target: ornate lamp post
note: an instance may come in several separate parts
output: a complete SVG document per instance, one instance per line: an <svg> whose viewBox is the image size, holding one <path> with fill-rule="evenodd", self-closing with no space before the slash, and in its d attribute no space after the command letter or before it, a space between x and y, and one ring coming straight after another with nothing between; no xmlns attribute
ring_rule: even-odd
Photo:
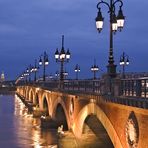
<svg viewBox="0 0 148 148"><path fill-rule="evenodd" d="M40 56L39 64L40 66L43 65L43 81L45 81L45 76L46 78L45 72L46 68L45 70L46 67L49 63L48 56L46 52L44 52L44 54Z"/></svg>
<svg viewBox="0 0 148 148"><path fill-rule="evenodd" d="M55 75L56 79L59 79L59 72L57 71L56 70Z"/></svg>
<svg viewBox="0 0 148 148"><path fill-rule="evenodd" d="M128 66L129 64L129 59L128 55L123 52L123 53L120 57L120 65L121 65L123 69L122 70L122 77L125 78L125 66Z"/></svg>
<svg viewBox="0 0 148 148"><path fill-rule="evenodd" d="M29 82L31 82L31 78L32 68L31 63L27 69L26 68L26 73L29 73L27 74L29 77Z"/></svg>
<svg viewBox="0 0 148 148"><path fill-rule="evenodd" d="M75 67L76 76L76 80L78 80L78 74L80 71L80 67L77 63Z"/></svg>
<svg viewBox="0 0 148 148"><path fill-rule="evenodd" d="M60 62L61 66L60 64L60 87L62 88L63 87L64 75L64 63L70 62L69 61L71 55L68 48L67 52L65 52L64 47L64 35L62 35L62 47L60 53L57 48L56 50L55 55L56 62Z"/></svg>
<svg viewBox="0 0 148 148"><path fill-rule="evenodd" d="M53 75L51 73L49 76L50 81L51 80L53 79Z"/></svg>
<svg viewBox="0 0 148 148"><path fill-rule="evenodd" d="M24 73L21 75L20 75L19 79L22 80L24 80L25 76L24 77Z"/></svg>
<svg viewBox="0 0 148 148"><path fill-rule="evenodd" d="M20 75L17 79L15 83L15 84L19 83L19 82L24 80L24 77L25 79L24 73Z"/></svg>
<svg viewBox="0 0 148 148"><path fill-rule="evenodd" d="M68 76L68 71L67 73L66 68L63 74L64 75L64 79L66 79Z"/></svg>
<svg viewBox="0 0 148 148"><path fill-rule="evenodd" d="M26 70L27 77L28 75L29 77L28 81L30 82L30 71L28 67Z"/></svg>
<svg viewBox="0 0 148 148"><path fill-rule="evenodd" d="M96 72L100 71L99 70L98 66L96 64L96 60L94 58L94 65L92 65L91 70L94 74L93 80L94 79L95 81L96 77Z"/></svg>
<svg viewBox="0 0 148 148"><path fill-rule="evenodd" d="M100 0L102 1L97 4L98 14L96 18L96 26L99 33L100 33L103 27L103 23L104 19L102 16L101 9L100 5L103 4L104 4L108 7L109 11L108 11L110 18L110 41L109 52L109 56L107 68L108 75L111 77L115 77L116 75L116 65L114 64L113 47L113 32L116 32L118 28L120 32L121 31L124 25L124 20L125 18L122 12L122 8L123 4L122 0L110 0L110 3L107 3L106 1ZM117 3L120 3L118 15L116 18L115 9L116 11L115 7Z"/></svg>
<svg viewBox="0 0 148 148"><path fill-rule="evenodd" d="M24 71L23 76L24 74L24 78L26 78L26 80L25 80L27 84L27 76L28 78L29 74L27 71Z"/></svg>
<svg viewBox="0 0 148 148"><path fill-rule="evenodd" d="M36 83L37 77L37 72L39 68L37 65L37 60L35 58L35 64L33 68L32 66L32 72L34 72L34 80Z"/></svg>

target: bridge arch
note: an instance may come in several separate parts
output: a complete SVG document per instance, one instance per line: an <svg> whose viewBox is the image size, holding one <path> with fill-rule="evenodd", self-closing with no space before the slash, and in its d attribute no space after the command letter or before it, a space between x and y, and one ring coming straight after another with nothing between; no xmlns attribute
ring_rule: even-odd
<svg viewBox="0 0 148 148"><path fill-rule="evenodd" d="M48 93L43 93L40 101L41 101L40 103L39 101L39 106L40 104L41 103L41 110L43 110L46 115L46 116L50 116L51 115L50 112L50 107L51 109L50 104L50 99L47 94Z"/></svg>
<svg viewBox="0 0 148 148"><path fill-rule="evenodd" d="M23 87L19 87L19 92L22 96L23 94Z"/></svg>
<svg viewBox="0 0 148 148"><path fill-rule="evenodd" d="M23 90L23 94L22 94L24 97L25 93L25 87L23 87L22 90Z"/></svg>
<svg viewBox="0 0 148 148"><path fill-rule="evenodd" d="M56 119L57 117L58 119L59 115L61 115L61 117L64 116L64 120L66 120L63 122L66 122L65 125L64 129L67 129L65 130L70 129L70 122L67 110L66 111L66 107L64 103L64 102L61 97L56 98L58 99L53 99L55 100L53 104L52 114L52 118ZM60 114L58 113L62 113Z"/></svg>
<svg viewBox="0 0 148 148"><path fill-rule="evenodd" d="M113 146L116 148L122 148L122 145L120 140L111 122L101 108L94 103L90 103L87 105L83 108L82 108L74 122L72 129L76 137L81 138L82 136L83 129L85 121L86 120L88 116L93 115L97 116L96 117L100 122L106 130L107 133L109 137L112 142Z"/></svg>
<svg viewBox="0 0 148 148"><path fill-rule="evenodd" d="M26 88L24 86L24 90L23 95L26 99Z"/></svg>
<svg viewBox="0 0 148 148"><path fill-rule="evenodd" d="M29 100L29 90L28 86L24 87L26 88L26 97L25 95L26 100Z"/></svg>
<svg viewBox="0 0 148 148"><path fill-rule="evenodd" d="M32 102L33 102L34 98L34 93L32 89L30 89L29 94L29 101Z"/></svg>
<svg viewBox="0 0 148 148"><path fill-rule="evenodd" d="M39 106L39 97L38 93L35 93L35 96L33 102L35 105Z"/></svg>
<svg viewBox="0 0 148 148"><path fill-rule="evenodd" d="M43 101L43 108L46 116L49 116L49 110L48 103L46 98L44 98Z"/></svg>

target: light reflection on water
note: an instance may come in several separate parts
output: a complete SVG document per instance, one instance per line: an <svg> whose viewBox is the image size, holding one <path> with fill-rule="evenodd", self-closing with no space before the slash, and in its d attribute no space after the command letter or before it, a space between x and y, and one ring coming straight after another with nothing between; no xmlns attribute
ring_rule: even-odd
<svg viewBox="0 0 148 148"><path fill-rule="evenodd" d="M27 109L18 97L13 95L3 95L5 96L0 96L0 147L7 148L43 148L41 147L47 148L57 144L57 139L56 130L41 130L40 125L40 120L38 119L33 118L32 115L27 113Z"/></svg>

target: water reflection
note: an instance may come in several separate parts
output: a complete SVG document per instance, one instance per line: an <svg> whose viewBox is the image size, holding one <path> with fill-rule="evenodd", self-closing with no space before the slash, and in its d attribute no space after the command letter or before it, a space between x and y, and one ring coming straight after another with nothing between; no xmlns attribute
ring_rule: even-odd
<svg viewBox="0 0 148 148"><path fill-rule="evenodd" d="M11 95L13 96L0 96L0 133L4 135L4 136L0 136L0 147L5 147L5 148L9 147L13 148L40 148L44 147L45 148L52 147L57 144L57 139L56 130L41 130L40 125L40 120L32 117L32 114L28 114L28 111L24 104L21 101L16 95ZM2 113L6 111L7 113L7 115Z"/></svg>

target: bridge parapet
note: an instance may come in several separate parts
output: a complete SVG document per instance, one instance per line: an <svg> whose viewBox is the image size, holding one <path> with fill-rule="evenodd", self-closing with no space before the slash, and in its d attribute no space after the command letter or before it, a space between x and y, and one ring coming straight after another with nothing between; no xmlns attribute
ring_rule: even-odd
<svg viewBox="0 0 148 148"><path fill-rule="evenodd" d="M144 98L148 98L148 77L141 77L143 78L138 78L126 79L122 79L121 82L121 89L122 87L121 91L121 94L124 96L130 96Z"/></svg>
<svg viewBox="0 0 148 148"><path fill-rule="evenodd" d="M101 79L91 80L93 79L81 80L64 80L62 87L61 89L59 81L55 80L53 80L45 82L41 82L29 84L29 85L37 87L40 87L44 89L57 91L66 92L70 94L84 94L96 96L104 96L104 100L107 101L121 104L143 108L148 108L148 77L136 78L130 78L122 79L119 77L112 79L111 80L108 76L104 75Z"/></svg>

